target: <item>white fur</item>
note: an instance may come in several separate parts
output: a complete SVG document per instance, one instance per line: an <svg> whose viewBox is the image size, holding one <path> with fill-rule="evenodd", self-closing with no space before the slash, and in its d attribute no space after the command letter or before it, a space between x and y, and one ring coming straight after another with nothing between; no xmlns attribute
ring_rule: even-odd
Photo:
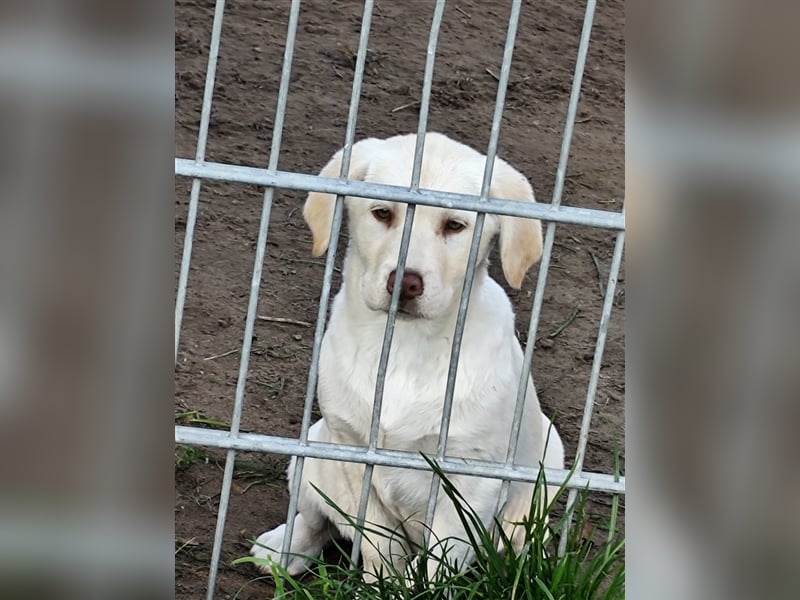
<svg viewBox="0 0 800 600"><path fill-rule="evenodd" d="M434 454L437 444L457 309L476 215L472 212L417 206L405 270L418 273L425 285L422 295L405 303L396 323L386 377L379 437L379 447ZM319 406L324 417L310 429L311 440L356 445L367 445L378 365L390 296L386 281L396 265L406 205L349 196L346 200L351 238L345 262L343 286L334 299L329 325L322 342L318 389ZM447 448L447 455L504 462L524 355L515 336L513 309L506 293L487 273L489 245L496 233L501 235L501 258L508 281L518 288L526 270L541 256L541 229L537 221L487 215L461 348ZM431 474L423 471L375 467L366 521L399 532L392 541L372 536L372 543L362 541L365 577L372 577L381 568L380 553L400 568L407 552L402 536L421 542ZM307 459L303 471L291 554L316 558L327 541L328 522L334 524L341 535L352 540L353 530L311 487L312 482L349 515L357 514L364 465ZM427 134L420 188L472 194L480 193L485 157L441 134ZM354 145L349 178L404 186L410 181L415 135L365 140ZM530 379L517 457L517 464L563 468L563 447L557 432L542 412ZM496 480L452 475L451 480L487 525L491 523L501 484ZM304 213L314 236L314 253L319 254L327 248L334 197L311 192ZM497 158L491 195L534 202L533 191L523 176ZM453 507L441 491L432 526L432 540L466 537ZM508 534L528 514L534 486L515 482L510 488L505 518ZM285 525L261 535L251 554L279 561ZM468 545L456 544L447 556L463 565L473 559ZM338 176L341 152L322 171L323 176ZM308 562L294 555L289 564L289 573L300 574ZM372 211L383 207L393 212L390 224L375 218ZM465 229L454 233L446 229L447 220L457 220ZM295 461L289 467L290 481Z"/></svg>

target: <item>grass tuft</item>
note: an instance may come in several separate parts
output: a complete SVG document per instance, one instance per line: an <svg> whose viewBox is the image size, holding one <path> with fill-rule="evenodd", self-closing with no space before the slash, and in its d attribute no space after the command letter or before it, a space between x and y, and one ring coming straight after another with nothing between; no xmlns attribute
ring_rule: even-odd
<svg viewBox="0 0 800 600"><path fill-rule="evenodd" d="M268 566L272 573L276 600L449 600L618 600L624 598L624 542L618 530L618 497L614 497L606 533L591 524L592 516L587 513L588 490L579 491L573 511L573 524L566 528L566 516L555 514L564 487L548 502L543 501L546 482L540 473L529 514L518 526L524 529L524 543L519 553L514 550L510 539L495 519L495 527L488 529L435 462L428 460L432 468L441 479L442 490L454 504L465 531L466 538L476 556L468 567L462 568L448 560L447 549L454 540L432 540L427 548L407 542L416 555L411 567L401 570L394 568L388 560L376 582L363 582L360 568L350 564L327 564L317 557L313 561L312 574L293 578L276 562L248 557L237 559L234 564L251 563ZM371 536L395 537L396 533L368 523L360 526L337 508L342 516L354 527L359 527L368 543ZM563 532L567 537L566 552L559 557L557 543ZM432 559L439 563L435 574L429 578L427 566ZM324 500L336 508L332 501L323 495Z"/></svg>

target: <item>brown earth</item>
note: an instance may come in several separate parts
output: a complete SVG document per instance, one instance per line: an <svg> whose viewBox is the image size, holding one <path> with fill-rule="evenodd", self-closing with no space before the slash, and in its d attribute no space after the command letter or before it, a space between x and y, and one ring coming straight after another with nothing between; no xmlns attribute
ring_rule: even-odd
<svg viewBox="0 0 800 600"><path fill-rule="evenodd" d="M197 411L208 419L230 422L263 192L250 186L203 182L176 374L176 412ZM534 376L543 408L557 423L569 453L575 452L602 302L600 282L606 278L614 241L613 232L576 226L558 226L534 360ZM543 0L524 3L500 139L500 155L529 177L542 203L551 198L585 4ZM206 160L263 167L267 165L290 1L227 2ZM352 0L305 0L302 4L279 168L304 173L317 173L343 141L363 3ZM564 205L621 211L624 175L624 9L622 0L598 3L565 187ZM505 34L510 2L459 0L447 4L437 56L428 126L479 149L486 148ZM420 90L433 2L381 0L375 7L356 138L416 132ZM256 325L242 424L243 430L286 436L298 435L314 328L259 320ZM285 456L240 455L227 520L216 597L232 598L243 585L239 598L266 597L271 589L250 565L230 567L232 559L247 554L247 539L283 522L288 499L283 476ZM317 317L323 263L310 258L310 237L301 216L303 193L278 190L273 204L258 314L313 323ZM175 478L176 597L199 598L204 594L222 480L221 453L195 454L178 447ZM176 7L176 156L191 158L195 152L213 11L212 0L178 0ZM615 451L624 449L624 285L616 295L586 459L586 469L612 472ZM518 329L524 345L536 277L534 268L519 292L509 291L518 315ZM177 180L175 262L178 271L185 229L190 181ZM577 317L557 337L548 337L578 309ZM609 498L599 495L592 500L601 514ZM496 264L492 275L503 281Z"/></svg>

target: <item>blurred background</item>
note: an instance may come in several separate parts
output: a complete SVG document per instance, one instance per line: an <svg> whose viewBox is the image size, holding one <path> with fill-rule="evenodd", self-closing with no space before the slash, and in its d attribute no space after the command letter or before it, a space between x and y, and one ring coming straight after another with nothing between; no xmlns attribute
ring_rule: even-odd
<svg viewBox="0 0 800 600"><path fill-rule="evenodd" d="M171 436L173 282L171 270L173 137L173 7L160 2L48 1L0 2L0 477L0 596L8 598L169 597L172 587Z"/></svg>
<svg viewBox="0 0 800 600"><path fill-rule="evenodd" d="M797 598L800 557L800 435L800 349L800 239L797 235L800 213L800 82L797 77L799 4L787 2L721 2L705 0L666 3L627 2L626 203L628 221L627 422L627 472L628 592L632 598Z"/></svg>

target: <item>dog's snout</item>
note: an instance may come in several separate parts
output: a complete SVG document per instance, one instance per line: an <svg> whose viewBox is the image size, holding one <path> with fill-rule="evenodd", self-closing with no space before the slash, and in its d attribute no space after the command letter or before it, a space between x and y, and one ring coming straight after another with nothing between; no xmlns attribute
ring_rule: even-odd
<svg viewBox="0 0 800 600"><path fill-rule="evenodd" d="M407 301L412 300L422 295L424 288L423 280L421 276L418 272L411 270L405 270L401 284L400 301ZM393 270L388 277L386 289L390 294L393 293L396 280L396 271Z"/></svg>

